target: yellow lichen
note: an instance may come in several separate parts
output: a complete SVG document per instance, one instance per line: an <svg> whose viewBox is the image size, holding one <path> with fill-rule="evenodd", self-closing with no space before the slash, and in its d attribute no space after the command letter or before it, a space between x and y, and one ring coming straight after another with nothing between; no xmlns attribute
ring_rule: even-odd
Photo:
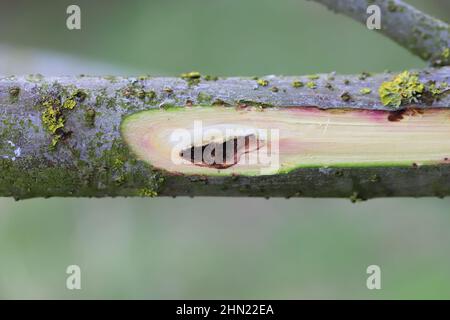
<svg viewBox="0 0 450 320"><path fill-rule="evenodd" d="M54 99L50 99L42 103L45 109L42 115L42 120L44 125L50 133L55 133L59 129L64 127L64 118L61 117L61 113L59 109L60 104L58 100Z"/></svg>
<svg viewBox="0 0 450 320"><path fill-rule="evenodd" d="M428 89L430 93L431 93L433 97L434 96L438 95L442 93L441 89L437 87L435 83L431 83L433 84L430 84Z"/></svg>
<svg viewBox="0 0 450 320"><path fill-rule="evenodd" d="M317 86L315 82L311 81L307 82L306 86L311 89L315 89Z"/></svg>
<svg viewBox="0 0 450 320"><path fill-rule="evenodd" d="M308 79L312 80L316 80L320 78L318 75L314 74L312 75L308 75L308 77L307 75Z"/></svg>
<svg viewBox="0 0 450 320"><path fill-rule="evenodd" d="M58 136L53 137L51 142L50 147L52 149L54 149L61 138L62 137L58 135Z"/></svg>
<svg viewBox="0 0 450 320"><path fill-rule="evenodd" d="M59 100L55 99L49 98L42 103L42 105L45 109L42 114L42 121L43 125L52 135L51 147L54 148L60 139L61 137L60 132L64 128L65 120L61 112L60 108L61 106Z"/></svg>
<svg viewBox="0 0 450 320"><path fill-rule="evenodd" d="M120 169L124 164L124 160L119 158L117 158L113 160L112 168L113 167L115 169Z"/></svg>
<svg viewBox="0 0 450 320"><path fill-rule="evenodd" d="M304 85L304 83L298 80L294 80L292 83L292 87L296 88L303 87Z"/></svg>
<svg viewBox="0 0 450 320"><path fill-rule="evenodd" d="M70 98L65 100L62 106L65 109L72 110L76 106L76 102L74 98L72 97Z"/></svg>
<svg viewBox="0 0 450 320"><path fill-rule="evenodd" d="M199 72L194 71L190 72L181 74L181 78L186 79L197 79L201 77L201 74Z"/></svg>
<svg viewBox="0 0 450 320"><path fill-rule="evenodd" d="M80 101L84 100L87 94L80 90L76 90L73 94L62 103L60 99L47 96L41 103L43 110L41 117L44 128L52 135L52 139L50 145L51 148L55 148L57 144L65 134L64 132L65 118L63 111L66 110L73 110L77 104L77 100Z"/></svg>
<svg viewBox="0 0 450 320"><path fill-rule="evenodd" d="M442 57L445 59L449 59L450 57L450 48L445 48L442 53Z"/></svg>
<svg viewBox="0 0 450 320"><path fill-rule="evenodd" d="M143 188L138 191L138 196L145 197L153 197L157 196L157 192L151 189L147 188Z"/></svg>
<svg viewBox="0 0 450 320"><path fill-rule="evenodd" d="M437 66L448 66L450 63L450 49L448 46L446 49L445 47L442 51L436 58L433 62L434 65Z"/></svg>
<svg viewBox="0 0 450 320"><path fill-rule="evenodd" d="M362 88L360 91L360 93L364 95L369 94L372 92L370 88Z"/></svg>
<svg viewBox="0 0 450 320"><path fill-rule="evenodd" d="M193 72L184 73L180 75L181 78L187 81L187 82L189 86L196 85L200 82L201 76L201 74L200 73L196 71L191 71Z"/></svg>
<svg viewBox="0 0 450 320"><path fill-rule="evenodd" d="M420 82L417 74L405 71L395 76L391 81L383 82L380 87L379 92L380 98L383 105L391 107L396 108L400 107L401 105L413 103L419 101L425 88L424 84Z"/></svg>
<svg viewBox="0 0 450 320"><path fill-rule="evenodd" d="M258 79L260 80L257 80L258 85L266 87L264 86L268 86L269 82L268 81L263 79Z"/></svg>

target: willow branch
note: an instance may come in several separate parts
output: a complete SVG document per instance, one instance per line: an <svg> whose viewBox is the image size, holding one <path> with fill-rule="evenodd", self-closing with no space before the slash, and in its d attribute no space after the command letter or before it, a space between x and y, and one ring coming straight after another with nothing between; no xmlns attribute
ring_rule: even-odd
<svg viewBox="0 0 450 320"><path fill-rule="evenodd" d="M379 101L378 90L382 82L392 78L393 74L385 73L370 76L366 74L348 76L331 74L297 77L269 76L258 80L247 78L226 78L208 81L194 76L188 79L175 78L53 77L32 76L0 78L0 196L22 198L59 196L70 197L142 196L237 196L286 197L296 196L315 197L359 197L366 198L386 196L444 196L450 194L450 166L401 167L354 167L338 168L323 166L300 169L281 174L248 176L243 175L229 176L176 174L155 168L137 158L124 142L120 129L123 119L127 116L143 110L158 109L162 110L176 106L189 108L196 105L207 105L211 108L221 105L233 109L251 108L263 110L294 107L324 109L366 110L388 116L395 110ZM419 71L420 82L437 83L449 82L450 67ZM419 102L413 108L450 108L450 97L444 94L431 105Z"/></svg>
<svg viewBox="0 0 450 320"><path fill-rule="evenodd" d="M387 36L416 55L436 66L445 66L450 64L450 30L448 24L422 12L414 7L399 0L375 0L371 1L361 0L313 0L326 6L333 11L346 15L364 24L365 26L368 16L367 9L369 5L378 5L381 10L381 33Z"/></svg>

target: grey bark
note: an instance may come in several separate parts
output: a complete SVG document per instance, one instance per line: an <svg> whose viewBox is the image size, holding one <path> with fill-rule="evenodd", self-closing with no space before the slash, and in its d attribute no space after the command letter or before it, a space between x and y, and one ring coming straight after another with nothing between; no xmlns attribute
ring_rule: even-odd
<svg viewBox="0 0 450 320"><path fill-rule="evenodd" d="M0 195L20 199L35 197L66 196L81 197L130 196L239 196L282 197L300 196L309 197L349 197L353 199L389 196L445 196L450 194L450 165L403 168L321 168L299 169L286 174L250 177L243 176L225 177L175 175L151 167L134 158L123 141L120 132L120 124L124 117L138 111L173 106L224 104L233 107L240 105L256 105L264 107L289 107L296 106L339 109L346 108L393 111L380 102L377 92L381 83L394 75L387 73L372 76L324 74L314 81L309 77L265 77L268 86L261 86L256 80L248 78L223 78L213 81L172 78L110 78L84 77L46 78L39 76L1 78L0 86ZM64 122L64 128L52 133L43 122L43 116L48 108L60 109ZM419 72L421 81L450 82L450 67L424 70ZM450 108L450 95L443 95L431 105L417 104L414 108ZM313 89L304 86L299 88L292 85L296 80L306 83L313 81L317 87ZM62 105L72 98L76 103L73 109L62 109ZM59 137L55 148L51 148L51 143L55 136ZM345 102L341 96L346 91L351 99ZM359 93L362 88L372 89L370 94Z"/></svg>

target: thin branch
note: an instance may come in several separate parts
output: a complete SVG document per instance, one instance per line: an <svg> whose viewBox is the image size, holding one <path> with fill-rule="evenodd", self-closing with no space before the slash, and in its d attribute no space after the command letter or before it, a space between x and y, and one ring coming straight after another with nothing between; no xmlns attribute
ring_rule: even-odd
<svg viewBox="0 0 450 320"><path fill-rule="evenodd" d="M48 77L37 76L0 78L0 196L22 198L60 196L73 197L138 196L234 196L289 197L294 196L317 197L357 197L365 198L385 196L444 196L450 194L450 166L398 167L322 167L298 169L286 173L250 176L243 175L231 176L175 174L149 166L131 153L120 132L123 119L127 116L143 110L169 108L173 106L188 107L197 105L228 106L230 110L246 108L277 110L288 107L331 109L378 110L381 119L385 119L395 110L380 103L378 89L382 82L390 79L395 75L387 73L375 75L357 75L347 76L331 74L296 77L269 76L261 79L239 78L200 78L195 74L182 78ZM421 83L450 83L450 67L418 71ZM413 108L450 108L450 95L443 95L430 106L420 101ZM339 114L331 110L328 115Z"/></svg>
<svg viewBox="0 0 450 320"><path fill-rule="evenodd" d="M448 24L422 12L414 7L399 0L375 0L371 1L361 0L313 0L326 6L333 11L346 15L364 24L369 16L367 9L369 5L378 5L381 10L381 33L387 36L416 55L436 66L446 66L450 64L450 29Z"/></svg>

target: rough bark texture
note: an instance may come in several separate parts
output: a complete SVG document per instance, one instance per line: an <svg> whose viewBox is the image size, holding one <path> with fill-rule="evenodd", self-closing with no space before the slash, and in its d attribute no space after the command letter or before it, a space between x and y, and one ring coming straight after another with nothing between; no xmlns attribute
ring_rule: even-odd
<svg viewBox="0 0 450 320"><path fill-rule="evenodd" d="M280 197L302 196L307 197L350 197L354 200L386 196L445 196L450 194L450 166L347 168L321 168L299 169L286 174L250 177L243 176L221 177L175 175L152 168L135 158L124 144L120 132L120 125L124 116L151 108L168 108L172 106L211 105L221 104L230 106L245 105L267 107L285 107L296 106L343 109L348 108L393 111L380 102L377 92L381 83L391 78L392 74L342 76L327 74L318 76L292 77L269 76L258 80L247 78L233 78L210 80L195 78L107 78L85 77L47 78L37 76L0 78L0 196L10 196L20 199L34 197L66 196L77 197L128 196L247 196ZM450 68L420 70L420 80L425 83L429 81L450 82ZM432 105L418 104L415 108L450 107L450 97L444 93ZM306 86L293 86L301 80Z"/></svg>
<svg viewBox="0 0 450 320"><path fill-rule="evenodd" d="M378 5L381 10L381 28L380 32L387 36L423 59L428 61L437 66L446 66L450 64L450 29L448 24L428 15L405 3L399 0L312 0L326 6L335 12L344 14L364 24L369 16L366 9L371 5Z"/></svg>

